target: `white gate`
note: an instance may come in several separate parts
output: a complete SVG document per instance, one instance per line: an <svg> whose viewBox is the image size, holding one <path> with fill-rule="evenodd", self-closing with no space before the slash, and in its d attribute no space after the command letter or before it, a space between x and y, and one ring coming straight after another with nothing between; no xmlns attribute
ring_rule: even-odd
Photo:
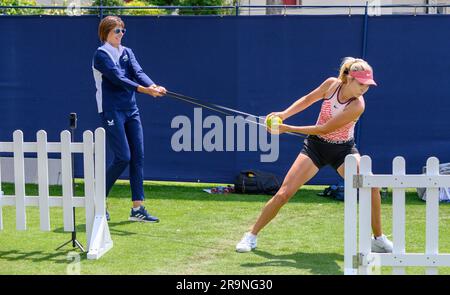
<svg viewBox="0 0 450 295"><path fill-rule="evenodd" d="M63 207L64 231L72 232L74 230L73 207L85 207L86 215L86 233L88 249L87 259L98 259L113 246L105 214L105 131L102 127L95 130L95 144L92 131L83 132L83 143L72 143L70 131L61 132L61 142L47 142L47 133L42 130L37 133L37 142L24 142L22 130L16 130L13 134L13 142L0 142L0 152L12 152L14 156L14 179L15 195L6 195L0 194L0 230L3 230L2 206L16 206L16 230L26 230L26 207L39 207L40 215L40 230L45 231L50 231L50 207ZM49 196L48 169L48 153L60 153L62 166L62 196ZM38 183L39 191L38 196L26 196L25 187L24 153L37 153L38 165ZM85 186L85 197L74 197L72 181L72 153L83 153L84 178Z"/></svg>

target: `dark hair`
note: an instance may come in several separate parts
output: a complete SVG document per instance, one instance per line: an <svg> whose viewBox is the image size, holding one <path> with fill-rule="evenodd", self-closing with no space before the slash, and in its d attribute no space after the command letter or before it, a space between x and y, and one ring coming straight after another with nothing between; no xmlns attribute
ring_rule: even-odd
<svg viewBox="0 0 450 295"><path fill-rule="evenodd" d="M125 25L121 18L117 16L107 16L101 21L99 25L98 32L99 37L102 42L106 42L109 32L117 26L119 26L125 29Z"/></svg>

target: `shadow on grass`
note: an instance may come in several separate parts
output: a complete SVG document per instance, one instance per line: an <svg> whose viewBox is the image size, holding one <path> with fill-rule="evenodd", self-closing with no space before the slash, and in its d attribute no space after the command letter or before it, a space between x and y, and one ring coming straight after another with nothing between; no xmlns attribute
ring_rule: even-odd
<svg viewBox="0 0 450 295"><path fill-rule="evenodd" d="M66 234L70 235L72 233L69 231L64 231L64 227L60 227L53 230L54 233L62 234ZM86 225L84 224L80 224L76 225L76 232L86 233Z"/></svg>
<svg viewBox="0 0 450 295"><path fill-rule="evenodd" d="M108 223L111 235L123 236L127 236L136 235L139 233L122 230L116 227L121 227L119 226L130 224L134 222L130 221L112 222L110 221Z"/></svg>
<svg viewBox="0 0 450 295"><path fill-rule="evenodd" d="M43 262L43 261L47 262L51 261L55 263L62 264L66 264L70 263L70 259L68 261L69 253L74 251L73 249L65 251L56 251L53 253L47 253L40 251L23 252L16 250L4 251L0 251L0 260L13 261L17 261L22 260L36 262ZM87 258L86 253L80 253L80 258Z"/></svg>
<svg viewBox="0 0 450 295"><path fill-rule="evenodd" d="M146 183L144 187L146 198L149 202L153 199L164 200L185 200L194 201L249 202L267 202L273 195L228 194L209 194L203 191L203 189L218 186L214 184L207 184L183 185L179 183L175 185L154 183ZM325 204L327 203L344 204L344 202L328 197L319 196L318 193L323 192L323 186L315 188L310 186L303 187L291 198L290 203L312 203ZM116 184L112 189L109 198L130 198L129 185L123 184ZM424 205L425 203L417 197L417 194L413 192L406 192L406 203L409 205ZM382 199L382 204L392 204L392 193L390 192L388 196ZM448 205L443 203L440 205Z"/></svg>
<svg viewBox="0 0 450 295"><path fill-rule="evenodd" d="M161 184L155 184L146 184L144 188L147 201L156 200L176 200L199 201L203 201L207 202L212 201L229 202L267 202L273 195L261 195L239 194L209 194L202 189L215 187L215 185L200 184L196 186L185 186L177 185L173 186ZM296 194L289 202L316 203L336 203L338 204L343 202L332 199L319 196L317 194L323 191L322 189L315 189L303 188L296 193ZM116 199L129 198L131 199L128 185L120 184L116 184L112 189L108 198Z"/></svg>
<svg viewBox="0 0 450 295"><path fill-rule="evenodd" d="M122 230L116 227L133 223L132 221L127 221L113 222L109 221L108 224L111 235L124 236L136 235L138 233ZM76 227L76 232L85 233L86 233L86 225L84 224L78 224ZM61 227L56 229L52 232L58 233L62 233L71 234L71 232L68 232L64 231L64 227Z"/></svg>
<svg viewBox="0 0 450 295"><path fill-rule="evenodd" d="M151 234L141 233L138 235L145 237L155 239L157 239L163 242L169 242L172 244L184 245L186 246L198 248L202 250L208 249L211 250L225 251L228 249L233 249L226 246L217 245L206 240L204 241L198 241L184 237L172 237L168 235L159 235ZM190 242L192 241L197 241L195 242Z"/></svg>
<svg viewBox="0 0 450 295"><path fill-rule="evenodd" d="M343 255L332 253L309 253L297 252L292 254L282 255L276 255L260 250L255 250L251 252L269 260L261 263L245 263L240 266L245 267L249 267L253 268L258 267L289 267L299 269L308 270L313 274L343 274L342 270L336 262L337 260L343 261Z"/></svg>

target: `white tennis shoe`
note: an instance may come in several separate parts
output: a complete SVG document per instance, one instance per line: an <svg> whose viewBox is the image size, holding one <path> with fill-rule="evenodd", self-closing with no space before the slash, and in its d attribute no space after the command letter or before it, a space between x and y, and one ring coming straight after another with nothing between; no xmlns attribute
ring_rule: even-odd
<svg viewBox="0 0 450 295"><path fill-rule="evenodd" d="M249 232L246 232L240 242L236 245L236 251L242 253L249 252L257 247L257 236Z"/></svg>
<svg viewBox="0 0 450 295"><path fill-rule="evenodd" d="M393 249L393 243L383 234L382 236L375 238L376 237L372 237L371 246L372 252L381 253L392 253Z"/></svg>

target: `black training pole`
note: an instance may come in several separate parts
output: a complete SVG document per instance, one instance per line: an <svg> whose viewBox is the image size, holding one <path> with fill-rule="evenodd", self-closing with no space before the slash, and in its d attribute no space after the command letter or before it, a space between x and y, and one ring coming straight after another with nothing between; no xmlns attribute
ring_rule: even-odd
<svg viewBox="0 0 450 295"><path fill-rule="evenodd" d="M74 248L78 247L82 252L85 252L85 250L81 244L76 238L76 224L75 211L75 207L73 207L73 230L71 234L71 240L68 241L63 244L56 249L57 250L58 250L71 242L72 242L73 249ZM77 114L75 113L70 113L69 124L71 131L71 142L73 143L75 139L75 130L77 127ZM74 166L75 168L75 163L73 154L71 152L72 172L72 180L73 194L75 197L75 176L74 178L75 171Z"/></svg>

